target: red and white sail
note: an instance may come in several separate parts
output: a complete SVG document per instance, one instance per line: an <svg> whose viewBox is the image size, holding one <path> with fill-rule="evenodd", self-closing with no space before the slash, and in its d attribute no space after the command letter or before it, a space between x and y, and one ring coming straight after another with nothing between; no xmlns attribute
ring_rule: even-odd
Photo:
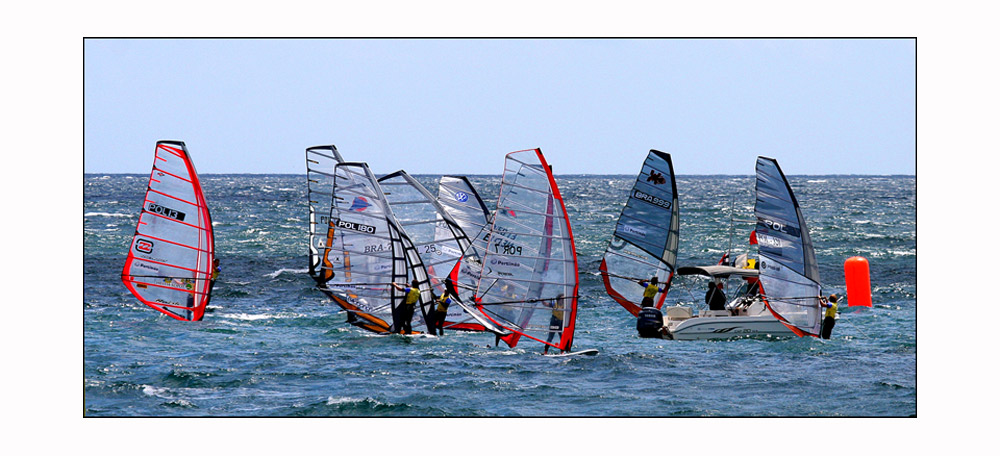
<svg viewBox="0 0 1000 456"><path fill-rule="evenodd" d="M564 351L571 350L577 313L578 283L578 267L574 241L567 212L550 167L539 149L511 152L506 157L497 209L488 230L481 234L475 242L483 252L480 279L477 291L477 309L492 322L511 333L501 339L511 347L515 347L521 338L525 337Z"/></svg>
<svg viewBox="0 0 1000 456"><path fill-rule="evenodd" d="M155 148L154 161L136 230L132 240L122 274L123 283L141 302L178 320L193 321L201 320L210 297L212 286L211 280L214 255L214 238L210 215L198 176L184 143L180 141L158 141Z"/></svg>

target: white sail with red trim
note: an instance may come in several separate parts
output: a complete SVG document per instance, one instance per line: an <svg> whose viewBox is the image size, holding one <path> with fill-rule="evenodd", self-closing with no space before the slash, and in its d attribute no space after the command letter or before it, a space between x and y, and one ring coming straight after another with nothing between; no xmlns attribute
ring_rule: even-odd
<svg viewBox="0 0 1000 456"><path fill-rule="evenodd" d="M132 294L142 302L178 320L193 321L201 320L212 291L212 271L214 256L214 238L210 215L198 176L184 143L180 141L158 141L154 153L154 161L137 227L131 243L122 273L122 281Z"/></svg>
<svg viewBox="0 0 1000 456"><path fill-rule="evenodd" d="M480 279L477 291L477 308L487 319L512 333L501 339L511 347L516 346L521 338L525 337L564 351L569 351L572 345L577 311L578 283L577 257L568 215L550 167L539 149L510 152L506 157L497 208L490 226L476 241L483 252Z"/></svg>

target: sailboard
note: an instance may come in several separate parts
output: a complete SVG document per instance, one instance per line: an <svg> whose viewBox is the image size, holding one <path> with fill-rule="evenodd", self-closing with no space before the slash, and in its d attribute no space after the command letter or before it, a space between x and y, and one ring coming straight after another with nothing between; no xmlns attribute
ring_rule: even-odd
<svg viewBox="0 0 1000 456"><path fill-rule="evenodd" d="M650 150L619 217L614 233L607 247L599 269L607 294L634 316L638 316L644 289L638 282L648 280L655 276L665 289L654 304L657 309L661 308L675 272L679 239L679 214L677 190L674 172L670 155L657 150Z"/></svg>
<svg viewBox="0 0 1000 456"><path fill-rule="evenodd" d="M327 241L327 235L331 233L328 220L333 193L333 173L335 165L344 161L334 144L307 148L305 152L307 173L307 197L309 213L308 264L309 275L320 284L330 278L320 274L321 269L320 264L325 260L328 264L330 259L326 259L322 256Z"/></svg>
<svg viewBox="0 0 1000 456"><path fill-rule="evenodd" d="M138 222L122 272L123 285L141 302L177 320L197 321L202 319L211 294L213 284L214 238L211 217L196 169L183 142L162 140L156 143L153 165Z"/></svg>
<svg viewBox="0 0 1000 456"><path fill-rule="evenodd" d="M511 332L500 339L513 349L523 336L567 353L571 350L577 313L578 287L577 257L568 215L550 168L539 148L507 153L496 211L487 230L475 241L483 252L480 278L476 293L478 310L493 323Z"/></svg>
<svg viewBox="0 0 1000 456"><path fill-rule="evenodd" d="M797 335L819 337L822 315L820 304L821 289L818 268L813 247L803 215L791 187L776 160L759 156L756 163L756 195L755 210L756 222L755 235L758 247L761 290L766 306L780 322Z"/></svg>
<svg viewBox="0 0 1000 456"><path fill-rule="evenodd" d="M329 231L322 255L326 260L319 265L321 275L330 277L319 287L349 313L348 322L362 328L378 333L397 332L395 317L404 294L392 286L392 282L408 286L412 280L417 280L421 298L412 317L412 330L417 334L426 330L426 314L431 301L430 283L416 247L398 223L377 180L365 163L343 162L335 165L332 201L329 213Z"/></svg>
<svg viewBox="0 0 1000 456"><path fill-rule="evenodd" d="M552 357L561 357L584 356L594 356L599 354L599 351L596 349L586 349L584 350L570 352L547 354L543 356Z"/></svg>
<svg viewBox="0 0 1000 456"><path fill-rule="evenodd" d="M467 264L479 264L479 260L470 248L471 242L459 224L425 187L403 170L380 177L378 181L396 220L414 246L426 271L431 288L436 296L445 295L447 278L455 286L449 291L458 299L448 309L444 327L455 330L505 332L482 317L471 306L471 292L479 282L478 270L474 274L471 268L458 266L461 259Z"/></svg>

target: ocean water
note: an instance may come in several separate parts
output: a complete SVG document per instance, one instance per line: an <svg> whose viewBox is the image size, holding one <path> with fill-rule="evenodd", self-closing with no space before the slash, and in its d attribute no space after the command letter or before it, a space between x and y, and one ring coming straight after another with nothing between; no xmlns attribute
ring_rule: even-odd
<svg viewBox="0 0 1000 456"><path fill-rule="evenodd" d="M215 223L216 247L224 268L204 322L179 322L137 302L121 284L120 275L149 175L84 175L84 416L92 417L179 416L322 416L537 417L846 416L901 417L916 415L916 177L789 176L813 237L825 293L844 293L843 260L859 254L870 261L874 308L858 310L844 306L832 339L747 339L724 341L668 341L637 338L634 318L606 296L599 277L594 275L634 176L556 176L571 218L579 259L581 285L575 349L598 348L599 356L555 358L539 356L543 346L524 341L514 349L494 347L491 334L448 332L438 339L375 336L345 323L346 316L316 288L307 273L305 175L203 175L202 180ZM713 264L731 244L735 250L746 245L753 208L753 176L680 176L678 182L681 220L679 265ZM703 284L685 278L675 281L667 302L694 303ZM488 204L495 202L500 176L470 176ZM416 176L434 194L438 176Z"/></svg>

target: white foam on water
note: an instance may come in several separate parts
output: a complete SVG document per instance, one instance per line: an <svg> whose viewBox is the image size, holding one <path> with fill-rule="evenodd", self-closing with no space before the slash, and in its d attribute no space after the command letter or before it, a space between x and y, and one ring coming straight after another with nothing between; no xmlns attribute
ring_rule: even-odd
<svg viewBox="0 0 1000 456"><path fill-rule="evenodd" d="M283 268L265 275L271 278L275 278L282 274L286 272L296 274L303 274L308 272L308 269L299 269Z"/></svg>

